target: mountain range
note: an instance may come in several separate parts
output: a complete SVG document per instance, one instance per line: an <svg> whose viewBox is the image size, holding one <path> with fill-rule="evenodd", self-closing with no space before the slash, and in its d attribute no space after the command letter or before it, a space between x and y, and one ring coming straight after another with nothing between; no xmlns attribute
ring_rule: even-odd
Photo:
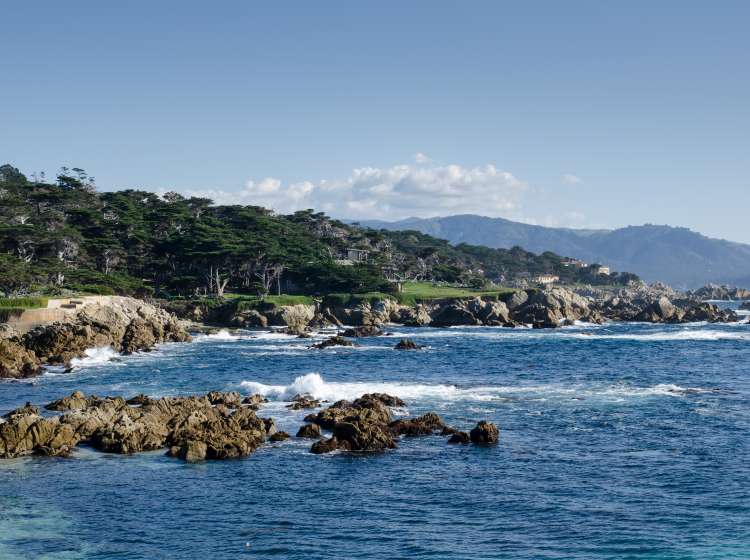
<svg viewBox="0 0 750 560"><path fill-rule="evenodd" d="M725 283L750 287L750 245L708 237L687 228L656 225L631 226L613 230L590 230L546 227L516 222L501 218L492 218L475 215L455 215L435 218L409 218L395 222L377 221L359 221L360 225L375 229L402 230L415 230L456 243L464 243L499 248L518 246L535 253L547 251L593 263L609 266L614 270L634 272L648 282L660 281L682 289L691 289L710 283Z"/></svg>

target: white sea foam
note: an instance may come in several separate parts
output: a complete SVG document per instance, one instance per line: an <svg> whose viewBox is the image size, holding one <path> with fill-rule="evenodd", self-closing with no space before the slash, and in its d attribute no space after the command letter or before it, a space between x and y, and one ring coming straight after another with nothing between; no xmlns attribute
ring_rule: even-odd
<svg viewBox="0 0 750 560"><path fill-rule="evenodd" d="M408 401L491 401L512 398L559 398L580 399L599 398L607 400L661 396L679 397L695 393L711 392L711 389L684 387L673 384L662 384L646 387L636 387L624 384L604 386L588 386L578 385L568 386L556 384L538 385L458 387L454 385L387 382L327 382L316 372L297 377L290 385L270 385L252 381L243 381L240 386L250 393L259 393L273 400L287 401L297 394L309 394L319 399L333 401L343 399L352 400L366 393L381 392L397 396Z"/></svg>
<svg viewBox="0 0 750 560"><path fill-rule="evenodd" d="M660 331L644 333L625 333L621 334L605 333L595 333L591 334L575 333L575 336L581 339L594 340L610 339L613 340L629 340L646 342L663 341L708 341L731 340L750 340L750 332L745 333L741 332L732 332L704 329L687 329L676 331Z"/></svg>
<svg viewBox="0 0 750 560"><path fill-rule="evenodd" d="M100 365L108 362L119 355L112 347L106 346L102 347L85 349L85 356L81 358L73 358L70 363L71 367L76 368Z"/></svg>

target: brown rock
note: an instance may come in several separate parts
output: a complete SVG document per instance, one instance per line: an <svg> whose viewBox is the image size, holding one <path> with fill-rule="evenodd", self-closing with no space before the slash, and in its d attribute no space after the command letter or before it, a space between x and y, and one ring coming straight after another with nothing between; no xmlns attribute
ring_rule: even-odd
<svg viewBox="0 0 750 560"><path fill-rule="evenodd" d="M296 435L296 437L303 438L307 438L316 439L320 437L321 433L320 427L316 424L306 424L301 426Z"/></svg>
<svg viewBox="0 0 750 560"><path fill-rule="evenodd" d="M0 378L25 378L39 375L42 371L40 360L33 351L27 349L16 339L4 339L0 341Z"/></svg>
<svg viewBox="0 0 750 560"><path fill-rule="evenodd" d="M319 343L312 345L311 348L320 349L324 349L335 346L343 346L350 347L354 346L354 343L347 339L341 336L336 335L325 340Z"/></svg>
<svg viewBox="0 0 750 560"><path fill-rule="evenodd" d="M470 438L473 443L480 444L490 444L497 443L499 436L499 431L495 424L485 421L481 421L470 431Z"/></svg>

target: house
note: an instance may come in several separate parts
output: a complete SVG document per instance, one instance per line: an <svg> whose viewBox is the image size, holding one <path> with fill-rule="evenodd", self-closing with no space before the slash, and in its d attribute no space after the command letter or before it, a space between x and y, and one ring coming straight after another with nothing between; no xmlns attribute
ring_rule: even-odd
<svg viewBox="0 0 750 560"><path fill-rule="evenodd" d="M587 263L577 259L571 258L567 258L569 259L564 259L561 263L564 267L584 268L588 266Z"/></svg>
<svg viewBox="0 0 750 560"><path fill-rule="evenodd" d="M610 275L611 272L610 267L598 265L592 267L592 272L596 275Z"/></svg>
<svg viewBox="0 0 750 560"><path fill-rule="evenodd" d="M552 284L560 280L559 276L547 274L543 274L536 277L534 280L536 283L546 285Z"/></svg>

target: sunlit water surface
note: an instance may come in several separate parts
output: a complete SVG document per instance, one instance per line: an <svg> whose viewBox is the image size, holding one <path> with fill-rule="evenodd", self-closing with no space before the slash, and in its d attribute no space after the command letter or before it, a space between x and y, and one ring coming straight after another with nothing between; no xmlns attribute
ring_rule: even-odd
<svg viewBox="0 0 750 560"><path fill-rule="evenodd" d="M403 440L396 450L377 454L316 456L309 453L310 440L292 440L268 446L243 459L190 465L157 452L129 456L107 455L82 446L70 459L30 458L0 461L0 558L214 558L508 558L634 558L675 559L750 558L750 325L638 325L572 326L555 332L488 328L414 329L392 326L393 337L361 339L357 348L309 350L310 341L264 333L217 334L198 338L193 344L166 345L151 353L121 359L101 350L78 362L73 373L54 371L32 381L0 383L0 413L30 401L41 404L79 389L101 395L182 395L218 390L265 393L271 401L261 411L294 435L306 412L288 412L284 402L296 393L308 392L325 399L353 398L365 392L381 391L402 396L411 416L434 409L453 425L466 429L482 418L501 426L501 443L494 447L448 446L444 437ZM419 352L397 352L392 347L402 334L427 347Z"/></svg>

